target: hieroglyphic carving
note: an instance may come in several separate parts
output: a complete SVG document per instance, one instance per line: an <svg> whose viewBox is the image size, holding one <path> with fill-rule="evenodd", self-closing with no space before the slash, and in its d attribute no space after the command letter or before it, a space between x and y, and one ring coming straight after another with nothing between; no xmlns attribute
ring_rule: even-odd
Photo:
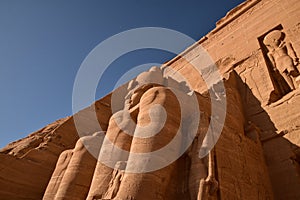
<svg viewBox="0 0 300 200"><path fill-rule="evenodd" d="M245 86L250 88L254 96L260 101L262 105L266 105L274 98L272 93L275 89L271 78L269 74L268 69L265 65L265 62L260 50L256 50L247 55L244 59L237 61L234 59L234 63L232 63L228 66L223 66L224 64L220 64L225 70L227 67L229 72L233 69L238 73L242 80L245 84ZM252 104L251 99L249 99L247 93L244 97L247 102L250 106Z"/></svg>
<svg viewBox="0 0 300 200"><path fill-rule="evenodd" d="M240 71L239 73L244 83L246 83L256 97L262 102L266 102L269 95L264 95L264 88L267 88L268 86L264 84L267 84L266 77L266 71L261 68L259 64L259 57L257 54L257 52L253 52L251 56L250 56L246 59L239 65ZM256 79L260 76L261 80L265 80L262 84L258 83ZM246 98L248 100L247 95Z"/></svg>
<svg viewBox="0 0 300 200"><path fill-rule="evenodd" d="M294 26L286 30L286 33L289 37L289 39L293 45L293 49L297 52L299 53L300 51L300 40L299 36L300 32L300 24L298 21ZM298 70L300 70L300 66L298 64Z"/></svg>

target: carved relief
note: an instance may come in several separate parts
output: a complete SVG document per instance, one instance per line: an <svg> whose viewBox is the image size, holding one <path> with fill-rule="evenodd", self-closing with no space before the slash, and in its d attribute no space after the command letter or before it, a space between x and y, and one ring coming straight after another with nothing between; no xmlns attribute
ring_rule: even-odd
<svg viewBox="0 0 300 200"><path fill-rule="evenodd" d="M299 36L300 32L300 24L299 22L297 23L292 27L291 28L286 30L287 35L289 35L290 40L293 41L293 47L296 52L299 52L300 50L300 46L299 42L300 40ZM299 66L298 69L299 71Z"/></svg>
<svg viewBox="0 0 300 200"><path fill-rule="evenodd" d="M263 44L264 44L267 50L267 56L264 58L267 58L267 63L270 67L271 75L276 83L278 88L278 92L280 96L282 96L293 90L295 90L297 86L296 85L295 80L299 73L296 66L299 64L299 59L296 55L296 53L293 48L291 43L287 40L284 33L280 30L273 30L264 36L263 40Z"/></svg>
<svg viewBox="0 0 300 200"><path fill-rule="evenodd" d="M254 51L243 59L234 63L233 66L234 70L238 73L241 78L241 80L245 83L245 87L249 87L254 96L259 100L262 105L266 105L272 101L273 99L277 100L279 98L274 97L272 93L275 89L274 88L273 82L269 74L268 68L265 66L265 62L263 56L259 50ZM257 104L249 96L249 94L245 93L244 97L247 104L252 105ZM248 90L245 88L244 93Z"/></svg>
<svg viewBox="0 0 300 200"><path fill-rule="evenodd" d="M275 71L277 70L281 73L291 89L295 89L292 79L294 77L298 74L297 70L295 66L299 64L298 59L293 49L292 48L291 43L284 41L284 35L281 31L277 30L275 30L271 32L264 38L264 44L268 47L269 51L268 55L271 61Z"/></svg>
<svg viewBox="0 0 300 200"><path fill-rule="evenodd" d="M189 176L188 181L191 199L197 199L197 196L202 192L198 190L201 186L201 181L205 180L208 175L208 162L207 158L201 159L198 157L200 149L201 149L202 143L203 138L198 138L201 136L197 136L193 142L191 149L188 154L191 159L191 165L189 171Z"/></svg>
<svg viewBox="0 0 300 200"><path fill-rule="evenodd" d="M104 199L112 199L116 196L118 191L125 172L126 164L128 162L124 161L119 161L118 163L117 161L115 168L113 172L111 181L110 181L108 190L107 191L104 196Z"/></svg>

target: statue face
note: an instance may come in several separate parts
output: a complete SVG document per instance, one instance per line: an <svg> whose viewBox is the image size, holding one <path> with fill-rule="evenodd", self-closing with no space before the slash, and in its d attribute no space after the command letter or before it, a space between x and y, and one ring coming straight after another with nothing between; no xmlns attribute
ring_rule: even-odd
<svg viewBox="0 0 300 200"><path fill-rule="evenodd" d="M134 90L131 96L129 101L130 107L131 108L137 105L139 102L143 94L149 89L158 84L148 84L137 88L137 89Z"/></svg>
<svg viewBox="0 0 300 200"><path fill-rule="evenodd" d="M133 107L138 104L144 92L145 92L142 88L141 86L140 88L136 89L133 93L130 99L131 108L132 107Z"/></svg>
<svg viewBox="0 0 300 200"><path fill-rule="evenodd" d="M279 47L280 44L283 38L283 36L282 32L278 30L275 30L269 33L269 34L265 36L264 41L263 41L266 46L271 46L269 47L275 48Z"/></svg>
<svg viewBox="0 0 300 200"><path fill-rule="evenodd" d="M271 46L277 48L275 47L279 47L280 43L280 40L274 39L273 38L271 45L270 43Z"/></svg>

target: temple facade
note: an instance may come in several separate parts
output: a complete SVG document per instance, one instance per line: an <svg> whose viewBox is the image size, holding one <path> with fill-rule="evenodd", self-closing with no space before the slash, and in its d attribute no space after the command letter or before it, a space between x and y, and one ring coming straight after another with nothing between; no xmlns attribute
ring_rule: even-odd
<svg viewBox="0 0 300 200"><path fill-rule="evenodd" d="M12 143L0 150L0 199L6 200L22 199L67 200L171 200L284 199L300 199L300 56L300 0L248 0L232 10L216 24L216 28L176 57L160 66L155 66L96 102L72 116L56 121L20 140ZM203 61L203 48L213 62L209 64Z"/></svg>

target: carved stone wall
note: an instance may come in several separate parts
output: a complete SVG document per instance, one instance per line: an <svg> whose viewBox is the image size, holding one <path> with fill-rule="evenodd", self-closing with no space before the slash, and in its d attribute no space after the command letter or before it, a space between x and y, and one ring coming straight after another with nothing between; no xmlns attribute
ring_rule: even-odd
<svg viewBox="0 0 300 200"><path fill-rule="evenodd" d="M298 130L300 125L299 116L300 109L297 101L299 94L299 74L295 73L293 76L294 89L288 86L281 73L277 74L274 70L274 65L267 54L273 50L267 48L263 41L268 34L275 30L281 31L284 36L279 39L283 47L290 43L286 54L293 59L293 66L299 73L300 38L299 40L300 6L300 2L296 0L287 1L277 0L253 0L246 2L230 12L218 23L216 28L200 40L199 44L205 48L219 67L220 72L225 76L230 70L234 70L239 74L241 81L239 88L243 103L246 120L255 123L260 130L260 139L263 146L264 155L267 165L267 170L270 175L272 185L276 199L295 199L300 198L300 194L296 188L299 188L299 134ZM193 60L200 56L196 50L198 44L195 44L180 55L166 64L183 74L188 74L192 67L186 60ZM205 88L196 84L200 82L198 77L189 76L189 81L193 83L192 87L201 93ZM231 159L227 162L236 162L234 158ZM228 180L226 187L231 184ZM223 134L219 143L221 145ZM280 62L277 64L283 66Z"/></svg>

